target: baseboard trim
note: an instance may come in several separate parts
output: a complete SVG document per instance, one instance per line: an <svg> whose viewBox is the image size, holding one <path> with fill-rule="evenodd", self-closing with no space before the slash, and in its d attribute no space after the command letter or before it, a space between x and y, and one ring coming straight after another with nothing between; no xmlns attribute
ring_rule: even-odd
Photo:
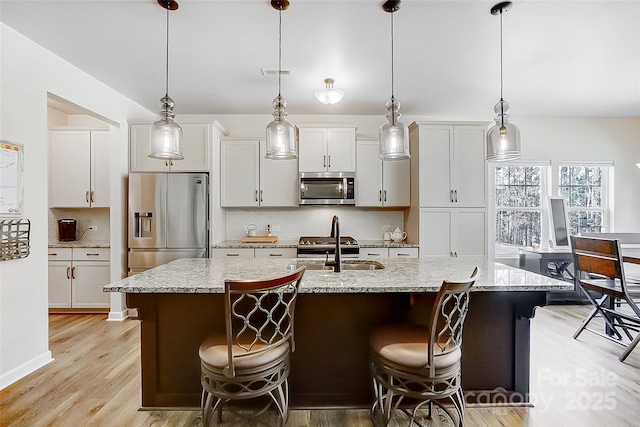
<svg viewBox="0 0 640 427"><path fill-rule="evenodd" d="M5 373L0 375L0 391L14 383L53 361L51 351L47 351L42 354Z"/></svg>

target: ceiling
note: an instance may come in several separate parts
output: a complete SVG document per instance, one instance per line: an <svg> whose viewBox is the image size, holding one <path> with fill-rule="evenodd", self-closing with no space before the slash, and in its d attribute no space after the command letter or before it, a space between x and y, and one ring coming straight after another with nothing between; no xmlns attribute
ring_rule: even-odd
<svg viewBox="0 0 640 427"><path fill-rule="evenodd" d="M510 102L512 116L611 117L640 117L640 0L572 1L518 0L504 16L504 98ZM282 67L292 73L282 77L282 92L289 114L383 114L391 92L391 42L390 15L381 9L382 0L291 0L291 7L282 13ZM500 18L488 12L497 0L405 0L395 15L395 93L404 115L492 119L494 105L500 98ZM265 0L179 0L179 10L170 13L169 94L176 102L176 114L270 114L277 89L277 75L263 75L261 69L278 69L278 12ZM153 0L84 0L68 1L0 0L0 20L150 110L157 111L159 99L164 95L166 11ZM316 101L312 93L323 86L325 77L335 78L335 86L347 92L341 103L329 107Z"/></svg>

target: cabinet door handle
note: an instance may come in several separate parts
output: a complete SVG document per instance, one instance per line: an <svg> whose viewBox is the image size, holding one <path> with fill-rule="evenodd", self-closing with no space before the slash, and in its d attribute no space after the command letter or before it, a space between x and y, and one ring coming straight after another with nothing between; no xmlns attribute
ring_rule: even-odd
<svg viewBox="0 0 640 427"><path fill-rule="evenodd" d="M452 250L450 253L450 257L454 257L454 253Z"/></svg>
<svg viewBox="0 0 640 427"><path fill-rule="evenodd" d="M169 164L172 168L174 165L173 161L171 160L170 159Z"/></svg>
<svg viewBox="0 0 640 427"><path fill-rule="evenodd" d="M450 202L453 203L454 201L453 190L450 190Z"/></svg>
<svg viewBox="0 0 640 427"><path fill-rule="evenodd" d="M165 162L165 166L167 166L168 168L169 164L169 163L166 159Z"/></svg>
<svg viewBox="0 0 640 427"><path fill-rule="evenodd" d="M284 255L281 253L270 253L269 256L272 257L280 257Z"/></svg>
<svg viewBox="0 0 640 427"><path fill-rule="evenodd" d="M387 201L386 190L383 191L384 196L384 200L382 201L386 202Z"/></svg>
<svg viewBox="0 0 640 427"><path fill-rule="evenodd" d="M260 202L263 202L263 190L260 190Z"/></svg>
<svg viewBox="0 0 640 427"><path fill-rule="evenodd" d="M456 203L458 202L457 195L457 190L454 190L455 201Z"/></svg>
<svg viewBox="0 0 640 427"><path fill-rule="evenodd" d="M94 203L94 191L91 191L90 194L90 202L93 203Z"/></svg>
<svg viewBox="0 0 640 427"><path fill-rule="evenodd" d="M254 198L255 196L255 201L258 202L258 190L255 190L255 194Z"/></svg>
<svg viewBox="0 0 640 427"><path fill-rule="evenodd" d="M326 167L326 155L323 155L323 167Z"/></svg>
<svg viewBox="0 0 640 427"><path fill-rule="evenodd" d="M231 257L238 257L239 255L239 253L227 253L226 256Z"/></svg>
<svg viewBox="0 0 640 427"><path fill-rule="evenodd" d="M328 155L328 166L330 169L331 165L331 155Z"/></svg>
<svg viewBox="0 0 640 427"><path fill-rule="evenodd" d="M379 201L382 201L382 192L380 189L379 194Z"/></svg>
<svg viewBox="0 0 640 427"><path fill-rule="evenodd" d="M76 279L75 275L75 271L76 267L71 267L71 277L72 279Z"/></svg>
<svg viewBox="0 0 640 427"><path fill-rule="evenodd" d="M70 279L71 278L70 273L71 267L67 267L66 273L67 277L67 279Z"/></svg>
<svg viewBox="0 0 640 427"><path fill-rule="evenodd" d="M85 199L88 204L89 202L89 191L86 191L85 195Z"/></svg>

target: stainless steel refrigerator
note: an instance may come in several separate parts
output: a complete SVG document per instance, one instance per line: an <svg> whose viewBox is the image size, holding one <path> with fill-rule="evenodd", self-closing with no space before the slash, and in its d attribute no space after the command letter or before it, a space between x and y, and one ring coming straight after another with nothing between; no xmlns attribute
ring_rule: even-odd
<svg viewBox="0 0 640 427"><path fill-rule="evenodd" d="M128 268L131 275L176 259L194 257L203 258L208 257L209 214L208 205L208 173L129 173L128 233Z"/></svg>

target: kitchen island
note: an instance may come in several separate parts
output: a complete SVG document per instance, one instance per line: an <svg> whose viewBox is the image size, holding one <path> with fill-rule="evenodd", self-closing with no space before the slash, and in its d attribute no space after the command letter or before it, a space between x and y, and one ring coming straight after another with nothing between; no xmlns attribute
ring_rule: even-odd
<svg viewBox="0 0 640 427"><path fill-rule="evenodd" d="M476 265L482 271L472 290L470 308L465 327L462 364L463 386L469 401L485 401L499 395L522 403L528 401L529 381L529 319L533 316L535 307L544 305L546 291L572 289L572 284L489 261L482 257L385 259L381 270L335 272L307 270L303 279L296 311L295 330L296 349L292 356L290 379L291 407L368 407L372 400L368 361L368 336L371 330L380 325L409 319L424 322L443 279L455 280L468 278ZM128 306L138 309L141 326L142 408L191 408L199 406L201 392L198 347L207 335L224 330L223 282L229 278L250 280L281 275L296 264L311 260L263 259L180 259L106 286L105 291L126 293Z"/></svg>

